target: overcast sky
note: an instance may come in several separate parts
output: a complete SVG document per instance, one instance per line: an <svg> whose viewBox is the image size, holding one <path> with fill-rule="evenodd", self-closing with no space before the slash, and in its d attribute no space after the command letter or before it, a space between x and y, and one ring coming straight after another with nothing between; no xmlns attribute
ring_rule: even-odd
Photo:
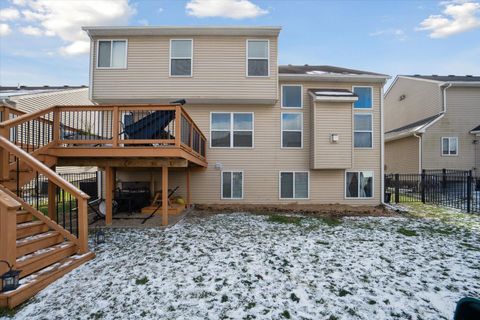
<svg viewBox="0 0 480 320"><path fill-rule="evenodd" d="M279 59L281 64L320 64L355 68L394 75L401 74L480 74L480 2L473 0L439 1L358 1L223 0L157 1L109 0L0 0L0 85L73 85L88 84L89 39L80 27L86 25L272 25L282 27L279 45Z"/></svg>

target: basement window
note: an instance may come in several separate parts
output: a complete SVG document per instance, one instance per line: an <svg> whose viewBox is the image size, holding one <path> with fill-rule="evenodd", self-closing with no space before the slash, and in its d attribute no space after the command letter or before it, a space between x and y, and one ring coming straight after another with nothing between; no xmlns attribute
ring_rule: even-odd
<svg viewBox="0 0 480 320"><path fill-rule="evenodd" d="M243 199L243 171L222 171L221 188L222 199Z"/></svg>
<svg viewBox="0 0 480 320"><path fill-rule="evenodd" d="M122 69L126 68L127 62L127 40L99 40L97 48L97 68L103 68Z"/></svg>
<svg viewBox="0 0 480 320"><path fill-rule="evenodd" d="M345 194L346 198L373 198L373 171L347 171L345 179Z"/></svg>
<svg viewBox="0 0 480 320"><path fill-rule="evenodd" d="M281 171L280 174L280 199L309 199L309 171Z"/></svg>

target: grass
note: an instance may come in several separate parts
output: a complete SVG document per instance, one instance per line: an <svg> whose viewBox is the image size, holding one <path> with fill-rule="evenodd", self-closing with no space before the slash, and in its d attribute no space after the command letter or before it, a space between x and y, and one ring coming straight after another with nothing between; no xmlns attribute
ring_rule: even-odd
<svg viewBox="0 0 480 320"><path fill-rule="evenodd" d="M289 224L293 224L298 225L301 223L302 217L293 216L289 216L273 214L274 215L270 215L267 221L276 223Z"/></svg>
<svg viewBox="0 0 480 320"><path fill-rule="evenodd" d="M409 237L416 236L418 235L416 231L414 230L407 229L403 227L401 227L396 231L399 233L405 236Z"/></svg>
<svg viewBox="0 0 480 320"><path fill-rule="evenodd" d="M135 285L144 285L148 282L148 278L145 276L139 279L136 279L135 283L137 284Z"/></svg>
<svg viewBox="0 0 480 320"><path fill-rule="evenodd" d="M340 225L343 221L341 219L334 217L329 216L325 217L321 217L320 220L320 221L328 226L333 227Z"/></svg>

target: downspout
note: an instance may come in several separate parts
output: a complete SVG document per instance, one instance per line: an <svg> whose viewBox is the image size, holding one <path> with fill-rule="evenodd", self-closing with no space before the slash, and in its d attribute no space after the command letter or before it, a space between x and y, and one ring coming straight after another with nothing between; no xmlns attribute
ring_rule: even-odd
<svg viewBox="0 0 480 320"><path fill-rule="evenodd" d="M443 98L442 109L443 107L442 113L444 113L445 114L447 110L447 106L446 93L447 89L451 87L452 85L452 83L448 83L448 85L447 86L443 88ZM446 84L442 84L441 87L442 87Z"/></svg>
<svg viewBox="0 0 480 320"><path fill-rule="evenodd" d="M423 153L422 146L422 136L415 132L413 136L419 139L419 157L418 161L419 165L419 175L422 171L423 167L423 156L422 151Z"/></svg>
<svg viewBox="0 0 480 320"><path fill-rule="evenodd" d="M385 201L384 197L385 197L384 175L384 114L383 110L384 104L384 90L382 85L380 93L381 96L380 99L380 125L381 137L380 135L381 141L380 145L381 157L380 162L381 168L380 166L381 178L381 203L385 205ZM384 84L385 86L385 81Z"/></svg>

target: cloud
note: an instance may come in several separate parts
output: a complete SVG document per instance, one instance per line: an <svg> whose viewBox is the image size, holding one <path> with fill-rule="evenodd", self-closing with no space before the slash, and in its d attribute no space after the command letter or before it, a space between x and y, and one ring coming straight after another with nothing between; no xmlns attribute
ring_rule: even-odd
<svg viewBox="0 0 480 320"><path fill-rule="evenodd" d="M26 35L35 36L39 36L44 35L44 32L39 28L31 26L27 26L25 27L21 27L19 31Z"/></svg>
<svg viewBox="0 0 480 320"><path fill-rule="evenodd" d="M230 18L235 19L254 18L268 13L268 11L260 7L248 0L191 0L186 5L186 10L188 15L201 18L216 17Z"/></svg>
<svg viewBox="0 0 480 320"><path fill-rule="evenodd" d="M17 9L13 8L6 8L0 10L0 20L2 21L15 20L19 18L20 17L20 13Z"/></svg>
<svg viewBox="0 0 480 320"><path fill-rule="evenodd" d="M0 36L6 36L10 34L11 33L11 29L9 25L5 23L0 23Z"/></svg>
<svg viewBox="0 0 480 320"><path fill-rule="evenodd" d="M128 0L93 0L71 1L41 0L15 0L22 17L22 22L28 22L28 25L21 28L20 31L25 34L39 36L56 36L67 44L59 49L59 52L65 55L74 55L88 53L90 41L87 35L80 27L85 26L110 25L123 25L128 24L129 19L136 13L135 7L130 4Z"/></svg>
<svg viewBox="0 0 480 320"><path fill-rule="evenodd" d="M443 14L437 15L431 15L420 23L420 26L416 29L419 31L430 31L429 37L433 38L444 38L456 34L465 32L480 27L480 18L479 14L480 10L480 3L469 1L451 1L447 2L442 2L441 5L444 6Z"/></svg>
<svg viewBox="0 0 480 320"><path fill-rule="evenodd" d="M393 36L399 41L403 41L407 40L407 37L404 31L405 30L399 29L383 29L385 30L381 30L370 33L369 35L374 37L383 36Z"/></svg>

